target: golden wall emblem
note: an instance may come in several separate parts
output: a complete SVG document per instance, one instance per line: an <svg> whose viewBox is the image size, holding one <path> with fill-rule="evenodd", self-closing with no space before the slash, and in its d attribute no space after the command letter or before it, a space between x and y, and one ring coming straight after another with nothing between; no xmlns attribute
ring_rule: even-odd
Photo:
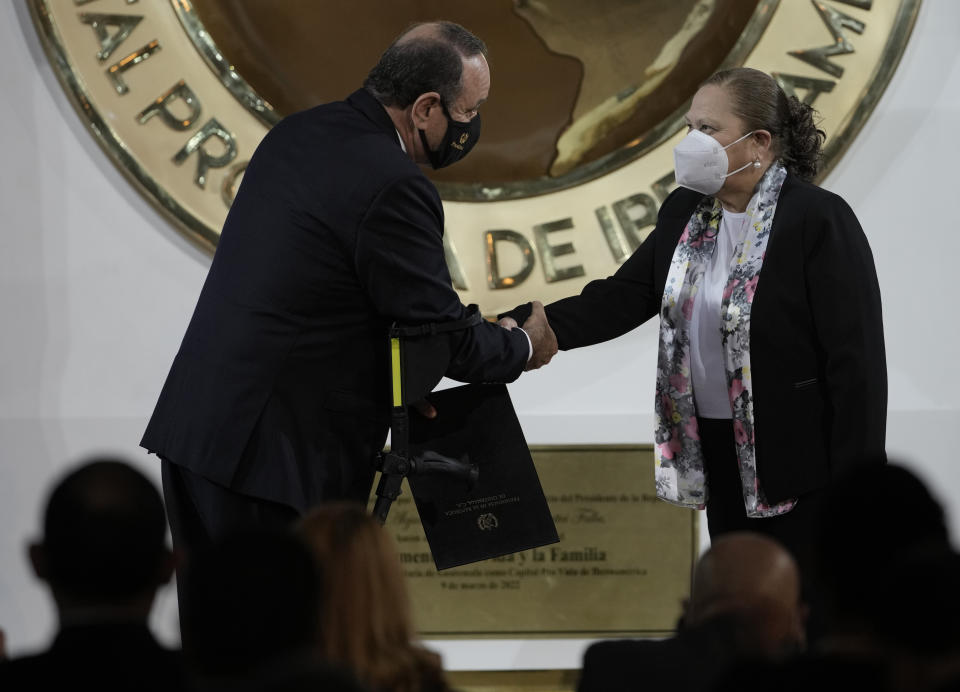
<svg viewBox="0 0 960 692"><path fill-rule="evenodd" d="M699 82L721 67L746 64L774 74L783 87L819 109L827 135L826 170L836 162L871 112L898 62L914 23L920 0L538 0L488 0L449 4L442 0L396 1L235 3L231 0L29 0L36 27L63 85L100 143L119 167L195 241L212 250L248 159L265 133L283 115L322 102L341 99L358 87L386 44L410 22L442 16L464 24L489 43L493 89L484 110L484 139L461 164L431 174L445 199L447 257L454 283L463 298L493 312L532 298L548 301L577 292L588 279L612 274L651 230L660 203L674 186L672 148L682 136L682 116Z"/></svg>

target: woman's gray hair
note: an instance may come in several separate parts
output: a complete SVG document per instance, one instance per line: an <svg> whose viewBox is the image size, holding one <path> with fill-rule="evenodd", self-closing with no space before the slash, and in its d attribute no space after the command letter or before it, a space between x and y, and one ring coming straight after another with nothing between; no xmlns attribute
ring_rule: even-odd
<svg viewBox="0 0 960 692"><path fill-rule="evenodd" d="M817 174L822 157L822 144L826 137L825 133L817 127L815 109L793 96L788 97L771 76L759 70L743 67L716 72L700 86L714 85L725 89L730 98L734 114L744 122L747 132L762 129L770 132L773 139L773 149L789 172L804 180L811 181Z"/></svg>

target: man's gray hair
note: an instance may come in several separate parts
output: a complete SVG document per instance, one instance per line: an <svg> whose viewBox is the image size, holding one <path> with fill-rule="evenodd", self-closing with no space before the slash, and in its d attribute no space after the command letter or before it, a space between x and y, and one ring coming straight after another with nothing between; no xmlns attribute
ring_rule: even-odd
<svg viewBox="0 0 960 692"><path fill-rule="evenodd" d="M429 24L437 30L428 34L411 38L405 38L409 32L420 25L411 26L391 44L368 75L363 85L382 105L405 108L411 104L421 95L428 92L438 92L443 103L448 106L456 100L462 88L462 60L480 54L486 56L487 50L483 41L458 24L452 22L442 21Z"/></svg>

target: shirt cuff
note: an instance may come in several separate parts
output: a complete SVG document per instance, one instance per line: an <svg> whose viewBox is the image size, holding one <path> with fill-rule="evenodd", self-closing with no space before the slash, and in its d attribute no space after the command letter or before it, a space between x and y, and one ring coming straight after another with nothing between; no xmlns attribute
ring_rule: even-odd
<svg viewBox="0 0 960 692"><path fill-rule="evenodd" d="M526 331L521 328L517 328L526 336L528 343L528 355L527 362L531 361L533 354L533 350L532 341Z"/></svg>

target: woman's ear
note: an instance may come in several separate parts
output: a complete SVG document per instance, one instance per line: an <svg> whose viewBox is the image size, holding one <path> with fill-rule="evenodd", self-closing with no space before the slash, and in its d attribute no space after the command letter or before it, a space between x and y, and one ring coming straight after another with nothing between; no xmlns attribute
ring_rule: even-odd
<svg viewBox="0 0 960 692"><path fill-rule="evenodd" d="M441 107L441 100L438 92L427 92L419 96L412 105L411 112L414 125L417 129L425 129L433 110Z"/></svg>
<svg viewBox="0 0 960 692"><path fill-rule="evenodd" d="M759 149L759 153L763 154L770 150L772 143L772 136L770 132L766 130L761 129L754 132L752 137Z"/></svg>

